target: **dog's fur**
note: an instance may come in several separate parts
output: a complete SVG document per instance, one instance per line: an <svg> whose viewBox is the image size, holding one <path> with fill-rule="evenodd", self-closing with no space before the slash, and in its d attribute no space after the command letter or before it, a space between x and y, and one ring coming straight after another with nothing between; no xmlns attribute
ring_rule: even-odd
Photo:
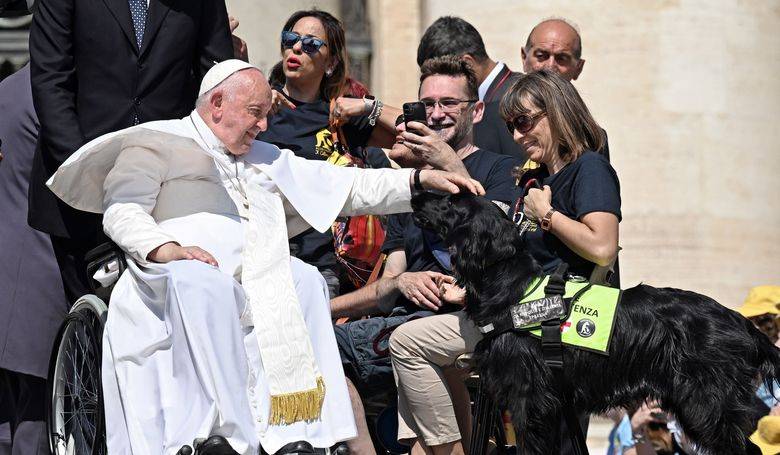
<svg viewBox="0 0 780 455"><path fill-rule="evenodd" d="M573 405L578 413L602 413L612 408L637 406L647 399L657 399L662 408L675 415L687 437L708 453L733 455L761 453L748 439L759 417L754 410L758 380L771 384L780 372L780 351L745 318L708 297L688 291L640 285L623 291L607 356L566 346L564 350L565 375L572 388ZM497 206L485 199L466 194L443 196L422 192L412 200L416 224L436 231L450 248L456 279L467 291L466 314L474 321L489 322L506 313L509 306L518 302L534 277L542 275L540 267L523 248L519 230ZM532 454L560 453L558 433L562 402L555 389L552 374L544 364L539 340L525 333L507 332L479 345L476 354L478 368L489 393L512 413L514 424L521 436L521 452Z"/></svg>

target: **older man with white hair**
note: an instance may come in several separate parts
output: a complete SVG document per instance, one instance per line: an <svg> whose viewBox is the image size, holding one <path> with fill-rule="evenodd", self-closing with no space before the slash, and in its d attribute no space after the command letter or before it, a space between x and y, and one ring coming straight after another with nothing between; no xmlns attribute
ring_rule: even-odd
<svg viewBox="0 0 780 455"><path fill-rule="evenodd" d="M310 227L325 231L338 215L408 212L411 188L483 192L476 182L442 171L361 170L299 159L291 152L253 139L264 129L271 102L271 90L259 69L242 61L231 60L215 65L204 77L195 111L183 119L148 123L97 138L70 157L47 184L66 203L82 210L104 213L104 231L133 259L113 290L104 336L103 375L108 449L111 454L172 454L193 441L200 454L255 454L260 446L268 453L298 453L312 446L326 447L355 436L355 427L330 319L327 287L316 269L290 257L287 239Z"/></svg>

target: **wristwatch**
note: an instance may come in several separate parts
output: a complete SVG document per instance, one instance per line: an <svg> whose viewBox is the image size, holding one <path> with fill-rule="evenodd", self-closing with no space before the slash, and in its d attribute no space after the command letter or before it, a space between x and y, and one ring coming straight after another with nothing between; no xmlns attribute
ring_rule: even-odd
<svg viewBox="0 0 780 455"><path fill-rule="evenodd" d="M551 229L551 218L553 214L556 210L554 208L550 208L550 209L544 216L540 221L541 230L548 231Z"/></svg>

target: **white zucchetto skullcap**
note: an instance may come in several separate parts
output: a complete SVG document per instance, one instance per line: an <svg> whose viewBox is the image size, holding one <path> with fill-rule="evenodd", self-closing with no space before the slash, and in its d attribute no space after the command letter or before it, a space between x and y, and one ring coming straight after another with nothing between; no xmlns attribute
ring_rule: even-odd
<svg viewBox="0 0 780 455"><path fill-rule="evenodd" d="M198 96L200 96L214 88L230 76L238 71L250 68L260 69L249 63L236 59L229 59L214 65L204 76L200 86Z"/></svg>

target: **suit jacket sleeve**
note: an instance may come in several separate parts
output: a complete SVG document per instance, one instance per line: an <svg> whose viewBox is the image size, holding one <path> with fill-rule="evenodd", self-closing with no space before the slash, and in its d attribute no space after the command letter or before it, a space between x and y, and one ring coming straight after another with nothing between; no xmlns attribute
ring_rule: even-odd
<svg viewBox="0 0 780 455"><path fill-rule="evenodd" d="M105 233L137 262L142 263L148 262L146 258L153 249L167 242L176 242L175 238L161 229L151 215L162 183L165 179L169 166L165 153L141 147L128 147L120 153L114 166L106 177L104 185L105 189L103 227Z"/></svg>
<svg viewBox="0 0 780 455"><path fill-rule="evenodd" d="M29 45L31 60L31 82L34 105L41 124L40 138L43 146L41 148L48 165L61 164L86 141L80 128L76 110L77 79L74 59L73 32L74 0L41 0L34 15L30 33Z"/></svg>
<svg viewBox="0 0 780 455"><path fill-rule="evenodd" d="M411 211L410 201L411 197L410 179L411 169L359 169L356 174L354 182L341 214L345 216L368 214L391 214Z"/></svg>
<svg viewBox="0 0 780 455"><path fill-rule="evenodd" d="M201 29L199 35L199 50L194 67L198 72L198 84L205 74L215 63L234 58L232 42L227 11L224 0L202 0Z"/></svg>

